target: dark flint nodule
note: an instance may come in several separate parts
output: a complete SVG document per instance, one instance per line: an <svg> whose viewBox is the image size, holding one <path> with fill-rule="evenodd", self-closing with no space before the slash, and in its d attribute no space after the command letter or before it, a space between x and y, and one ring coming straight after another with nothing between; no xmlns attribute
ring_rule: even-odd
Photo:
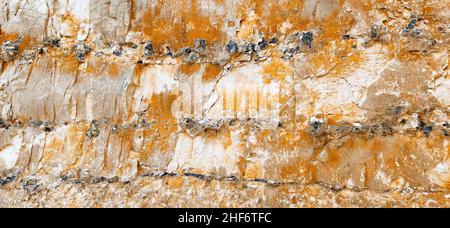
<svg viewBox="0 0 450 228"><path fill-rule="evenodd" d="M84 42L80 42L75 45L74 45L72 49L75 54L77 61L80 62L80 63L85 61L86 55L90 52L90 48Z"/></svg>
<svg viewBox="0 0 450 228"><path fill-rule="evenodd" d="M43 130L46 132L52 132L54 129L55 128L50 125L46 123L45 125L44 123Z"/></svg>
<svg viewBox="0 0 450 228"><path fill-rule="evenodd" d="M412 16L410 22L408 24L405 28L405 29L407 32L413 29L415 26L417 22L417 18L416 16Z"/></svg>
<svg viewBox="0 0 450 228"><path fill-rule="evenodd" d="M188 54L187 58L187 62L190 63L195 63L195 62L199 61L200 58L197 53L193 52L192 52Z"/></svg>
<svg viewBox="0 0 450 228"><path fill-rule="evenodd" d="M234 41L229 41L227 45L226 46L227 52L230 53L237 53L239 48L238 47L237 43Z"/></svg>
<svg viewBox="0 0 450 228"><path fill-rule="evenodd" d="M185 176L190 177L192 177L203 180L207 179L207 176L201 174L191 173L185 173Z"/></svg>
<svg viewBox="0 0 450 228"><path fill-rule="evenodd" d="M426 136L430 136L429 135L433 129L433 126L427 126L423 128L423 131Z"/></svg>
<svg viewBox="0 0 450 228"><path fill-rule="evenodd" d="M420 121L419 125L415 128L418 130L423 130L423 129L426 125L424 121Z"/></svg>
<svg viewBox="0 0 450 228"><path fill-rule="evenodd" d="M258 42L258 46L260 50L263 50L267 48L268 47L268 43L266 39L264 38L262 38L262 40Z"/></svg>
<svg viewBox="0 0 450 228"><path fill-rule="evenodd" d="M118 131L118 127L119 129L118 125L114 125L112 128L112 132L114 132Z"/></svg>
<svg viewBox="0 0 450 228"><path fill-rule="evenodd" d="M303 33L302 38L303 39L301 39L304 44L308 45L308 46L311 50L312 46L313 38L313 33L311 31L307 31L309 32Z"/></svg>
<svg viewBox="0 0 450 228"><path fill-rule="evenodd" d="M190 129L194 126L194 121L190 118L183 118L180 122L180 126L181 128Z"/></svg>
<svg viewBox="0 0 450 228"><path fill-rule="evenodd" d="M345 34L340 37L345 40L350 40L351 38L351 36L347 34Z"/></svg>
<svg viewBox="0 0 450 228"><path fill-rule="evenodd" d="M312 134L319 134L321 130L322 126L322 123L318 121L314 121L310 123L309 130Z"/></svg>
<svg viewBox="0 0 450 228"><path fill-rule="evenodd" d="M300 49L300 47L298 46L295 48L290 48L283 51L283 57L281 58L285 59L289 59L293 57L295 53L298 53Z"/></svg>
<svg viewBox="0 0 450 228"><path fill-rule="evenodd" d="M114 55L119 57L122 56L122 49L116 49L118 50L114 50L113 53Z"/></svg>
<svg viewBox="0 0 450 228"><path fill-rule="evenodd" d="M171 47L166 46L166 48L165 55L168 56L173 56L173 53L171 49L169 48Z"/></svg>
<svg viewBox="0 0 450 228"><path fill-rule="evenodd" d="M61 45L61 40L57 38L56 39L52 38L45 38L42 43L44 44L42 45L48 46L53 45L51 46L60 47Z"/></svg>
<svg viewBox="0 0 450 228"><path fill-rule="evenodd" d="M270 41L269 43L271 44L275 44L278 43L278 39L275 37L273 37Z"/></svg>
<svg viewBox="0 0 450 228"><path fill-rule="evenodd" d="M4 120L0 118L0 128L8 128L9 126Z"/></svg>
<svg viewBox="0 0 450 228"><path fill-rule="evenodd" d="M196 39L195 42L195 48L201 52L204 52L206 49L207 43L205 39Z"/></svg>
<svg viewBox="0 0 450 228"><path fill-rule="evenodd" d="M351 131L357 133L361 131L362 130L361 127L353 125L351 129Z"/></svg>
<svg viewBox="0 0 450 228"><path fill-rule="evenodd" d="M59 39L54 39L52 40L51 41L51 45L55 46L56 47L60 47L61 45L61 40Z"/></svg>
<svg viewBox="0 0 450 228"><path fill-rule="evenodd" d="M100 132L97 127L98 125L97 121L92 121L91 125L87 132L84 134L89 138L95 138L99 136L100 134Z"/></svg>
<svg viewBox="0 0 450 228"><path fill-rule="evenodd" d="M14 124L15 127L19 127L23 126L23 122L19 120L16 120Z"/></svg>
<svg viewBox="0 0 450 228"><path fill-rule="evenodd" d="M142 119L141 123L141 127L146 127L147 125L147 121L144 119Z"/></svg>
<svg viewBox="0 0 450 228"><path fill-rule="evenodd" d="M19 50L19 45L17 44L21 41L17 42L5 41L3 44L3 49L11 55L13 56L17 55Z"/></svg>
<svg viewBox="0 0 450 228"><path fill-rule="evenodd" d="M154 50L153 46L151 42L147 42L144 47L144 55L147 57L149 57L154 55Z"/></svg>
<svg viewBox="0 0 450 228"><path fill-rule="evenodd" d="M78 62L84 62L86 55L85 53L77 53L76 56Z"/></svg>
<svg viewBox="0 0 450 228"><path fill-rule="evenodd" d="M372 26L371 29L370 37L373 39L377 38L378 36L377 30L375 26Z"/></svg>
<svg viewBox="0 0 450 228"><path fill-rule="evenodd" d="M189 54L195 51L191 48L189 47L185 48L183 48L182 51L184 54Z"/></svg>
<svg viewBox="0 0 450 228"><path fill-rule="evenodd" d="M254 53L252 52L256 52L256 44L252 43L250 43L246 45L244 49L244 53L249 54Z"/></svg>
<svg viewBox="0 0 450 228"><path fill-rule="evenodd" d="M16 179L16 176L14 175L10 175L12 176L8 176L4 179L0 179L0 186L3 185L4 185L8 184L12 182Z"/></svg>

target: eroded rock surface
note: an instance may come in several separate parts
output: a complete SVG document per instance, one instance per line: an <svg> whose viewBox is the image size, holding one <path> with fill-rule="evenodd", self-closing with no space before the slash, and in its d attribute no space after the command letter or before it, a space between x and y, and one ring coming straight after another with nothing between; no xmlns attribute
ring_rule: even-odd
<svg viewBox="0 0 450 228"><path fill-rule="evenodd" d="M0 0L0 207L344 207L450 207L450 201L450 82L448 72L450 40L450 3L446 0L361 1L357 0L232 0L228 1L204 0L149 1L143 0L40 0L36 1Z"/></svg>

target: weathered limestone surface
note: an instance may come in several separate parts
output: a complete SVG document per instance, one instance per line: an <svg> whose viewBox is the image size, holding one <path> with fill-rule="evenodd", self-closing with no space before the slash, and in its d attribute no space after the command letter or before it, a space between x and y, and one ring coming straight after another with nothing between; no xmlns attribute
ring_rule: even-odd
<svg viewBox="0 0 450 228"><path fill-rule="evenodd" d="M0 207L450 207L450 82L448 73L450 40L450 2L446 0L243 0L0 0Z"/></svg>

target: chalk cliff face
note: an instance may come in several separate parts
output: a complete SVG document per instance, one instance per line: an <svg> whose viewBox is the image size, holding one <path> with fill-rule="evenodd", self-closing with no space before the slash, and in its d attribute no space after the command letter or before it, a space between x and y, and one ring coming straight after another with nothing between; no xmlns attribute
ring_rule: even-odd
<svg viewBox="0 0 450 228"><path fill-rule="evenodd" d="M448 72L450 40L450 2L445 0L120 0L0 0L0 207L450 207L450 80Z"/></svg>

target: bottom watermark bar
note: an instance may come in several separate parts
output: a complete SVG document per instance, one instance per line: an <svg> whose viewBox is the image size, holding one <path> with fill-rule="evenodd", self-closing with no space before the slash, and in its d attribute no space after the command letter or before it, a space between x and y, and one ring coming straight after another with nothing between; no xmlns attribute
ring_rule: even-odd
<svg viewBox="0 0 450 228"><path fill-rule="evenodd" d="M178 223L199 224L205 225L207 226L220 223L227 224L233 223L240 224L250 223L253 224L268 224L272 223L272 212L231 212L233 211L224 212L212 210L208 213L207 211L197 211L199 212L193 211L187 211L178 215Z"/></svg>

